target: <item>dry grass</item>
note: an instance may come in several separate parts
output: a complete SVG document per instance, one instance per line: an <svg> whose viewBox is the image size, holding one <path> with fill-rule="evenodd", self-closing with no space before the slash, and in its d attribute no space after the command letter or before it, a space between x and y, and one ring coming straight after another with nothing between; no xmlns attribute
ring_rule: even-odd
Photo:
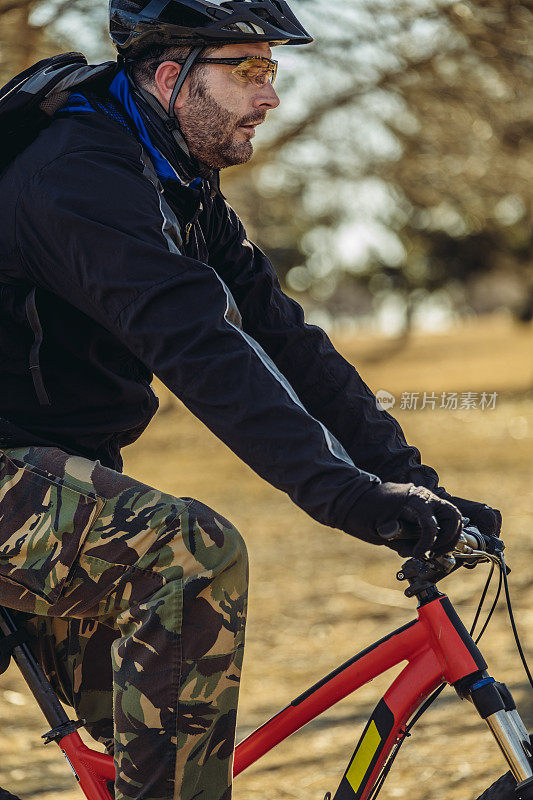
<svg viewBox="0 0 533 800"><path fill-rule="evenodd" d="M254 475L176 403L165 397L165 408L139 443L128 450L126 469L140 479L179 495L200 497L238 525L248 543L251 560L251 587L247 651L239 717L241 737L338 664L415 615L413 606L404 599L394 578L399 562L393 553L369 547L315 524L285 498ZM494 411L401 411L397 414L410 440L420 446L425 461L439 468L444 485L458 495L485 499L503 509L518 621L527 651L533 624L529 570L533 521L532 465L533 399L518 394L533 384L532 332L526 328L518 330L497 319L484 324L472 324L443 337L417 337L392 360L372 363L372 355L384 345L371 340L339 342L339 347L360 369L373 388L385 388L397 395L404 391L498 391L506 394ZM449 690L421 722L400 756L382 798L471 800L503 770L503 763L496 747L468 703L460 703ZM367 686L286 742L236 781L235 800L321 800L327 790L334 792L368 716L387 683L388 676ZM45 727L14 670L1 677L0 783L26 797L74 799L79 796L67 769L54 749L40 747L37 740ZM533 726L533 709L502 609L489 629L482 649L495 675L511 684L528 723ZM471 618L484 576L479 571L450 577L446 588L466 621Z"/></svg>

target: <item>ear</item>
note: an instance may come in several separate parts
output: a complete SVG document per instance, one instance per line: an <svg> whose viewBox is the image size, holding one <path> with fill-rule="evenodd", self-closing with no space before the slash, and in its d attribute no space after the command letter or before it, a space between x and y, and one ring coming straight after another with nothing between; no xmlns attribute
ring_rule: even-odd
<svg viewBox="0 0 533 800"><path fill-rule="evenodd" d="M155 82L157 89L157 97L164 107L168 109L174 87L182 69L182 65L172 61L166 61L159 65L155 75ZM179 109L183 107L188 91L188 79L187 79L182 90L179 95L174 108Z"/></svg>

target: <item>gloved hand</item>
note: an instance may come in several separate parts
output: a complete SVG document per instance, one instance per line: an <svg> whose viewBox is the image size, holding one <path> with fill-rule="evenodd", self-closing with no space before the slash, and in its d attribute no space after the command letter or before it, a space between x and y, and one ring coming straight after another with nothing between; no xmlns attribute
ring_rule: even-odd
<svg viewBox="0 0 533 800"><path fill-rule="evenodd" d="M345 532L369 542L377 544L386 544L403 556L414 555L421 558L429 551L437 555L452 551L462 531L461 513L445 499L441 499L424 487L416 487L412 484L383 483L379 485L374 485L359 498L342 527ZM406 522L412 533L412 538L385 542L377 532L378 528L395 521Z"/></svg>
<svg viewBox="0 0 533 800"><path fill-rule="evenodd" d="M502 524L502 516L500 511L492 508L485 504L471 501L449 495L441 486L434 491L437 496L451 503L458 508L464 518L467 518L483 534L487 536L500 536Z"/></svg>

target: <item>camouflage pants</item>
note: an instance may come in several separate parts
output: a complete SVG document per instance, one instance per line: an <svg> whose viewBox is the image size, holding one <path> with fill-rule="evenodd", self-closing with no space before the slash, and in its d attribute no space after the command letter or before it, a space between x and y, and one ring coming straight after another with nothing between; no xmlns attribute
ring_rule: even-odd
<svg viewBox="0 0 533 800"><path fill-rule="evenodd" d="M0 451L0 603L18 611L32 637L32 646L60 697L75 708L79 717L87 720L87 729L114 753L116 769L116 798L128 800L230 800L239 677L243 656L247 582L246 548L240 535L229 522L196 500L169 496L84 458L69 456L56 448L20 448Z"/></svg>

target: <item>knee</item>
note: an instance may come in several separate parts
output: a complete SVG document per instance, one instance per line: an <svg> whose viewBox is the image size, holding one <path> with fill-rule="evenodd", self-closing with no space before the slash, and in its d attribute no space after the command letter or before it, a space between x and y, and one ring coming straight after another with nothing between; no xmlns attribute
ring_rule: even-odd
<svg viewBox="0 0 533 800"><path fill-rule="evenodd" d="M239 582L248 581L248 556L246 544L241 534L228 520L199 501L193 500L187 510L187 528L190 536L185 538L185 544L205 568L215 574L219 574L229 569L240 577Z"/></svg>

